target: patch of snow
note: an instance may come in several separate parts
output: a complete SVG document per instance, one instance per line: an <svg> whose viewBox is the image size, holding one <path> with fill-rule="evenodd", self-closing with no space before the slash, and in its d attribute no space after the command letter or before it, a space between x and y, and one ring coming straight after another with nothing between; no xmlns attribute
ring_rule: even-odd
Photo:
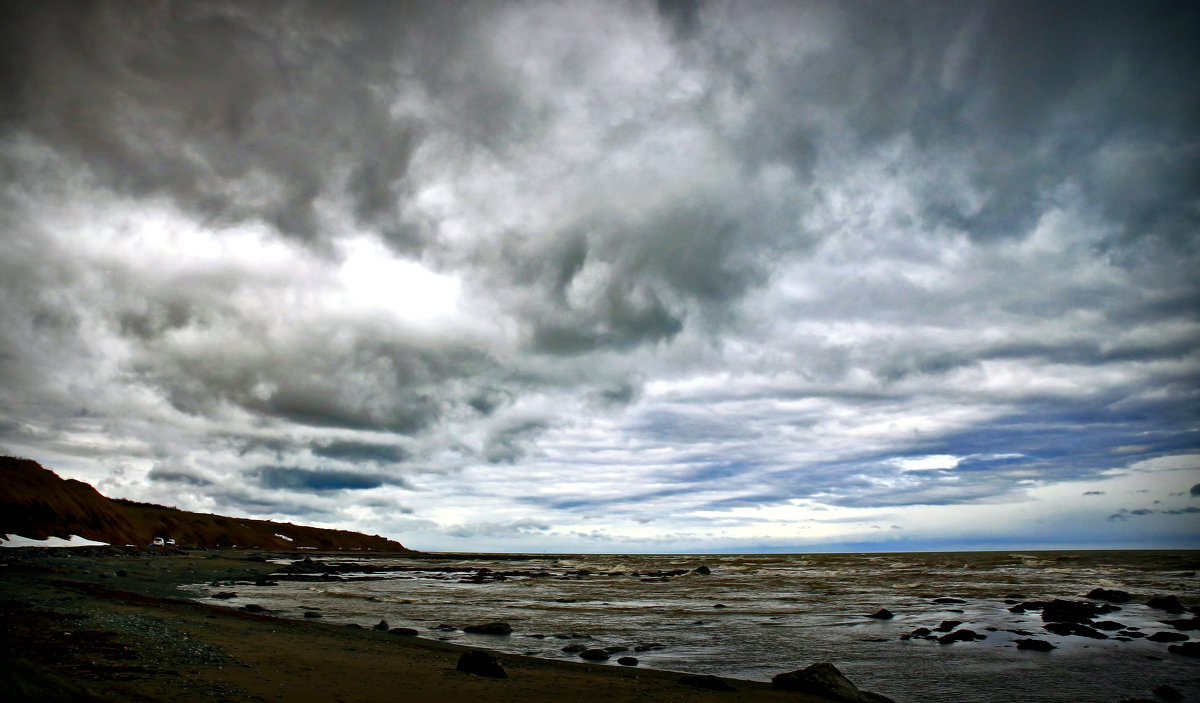
<svg viewBox="0 0 1200 703"><path fill-rule="evenodd" d="M287 541L291 542L295 541L291 538L282 534L277 533L276 532L274 536L281 538Z"/></svg>
<svg viewBox="0 0 1200 703"><path fill-rule="evenodd" d="M6 534L0 541L0 547L6 548L29 547L57 548L68 547L107 546L108 543L90 540L73 534L66 539L58 537L50 537L43 540L39 540L11 534Z"/></svg>

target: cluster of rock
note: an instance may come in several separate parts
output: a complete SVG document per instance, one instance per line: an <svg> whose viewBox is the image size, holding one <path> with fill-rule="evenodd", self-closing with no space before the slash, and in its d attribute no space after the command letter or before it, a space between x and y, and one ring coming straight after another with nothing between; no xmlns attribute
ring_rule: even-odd
<svg viewBox="0 0 1200 703"><path fill-rule="evenodd" d="M956 630L963 622L955 620L944 620L935 628L919 627L909 633L900 636L900 640L921 639L937 640L940 644L951 644L957 642L972 641L986 639L987 636L965 628Z"/></svg>

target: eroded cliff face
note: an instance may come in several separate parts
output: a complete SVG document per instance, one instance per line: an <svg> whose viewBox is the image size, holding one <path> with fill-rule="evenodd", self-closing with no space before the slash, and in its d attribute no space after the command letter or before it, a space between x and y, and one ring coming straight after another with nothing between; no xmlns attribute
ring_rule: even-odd
<svg viewBox="0 0 1200 703"><path fill-rule="evenodd" d="M33 538L79 536L118 545L149 545L155 537L174 539L179 547L228 547L233 546L287 550L301 548L389 551L410 551L398 542L376 535L372 536L354 532L189 512L163 506L106 498L88 484L77 480L65 480L33 460L0 456L0 534L15 534Z"/></svg>

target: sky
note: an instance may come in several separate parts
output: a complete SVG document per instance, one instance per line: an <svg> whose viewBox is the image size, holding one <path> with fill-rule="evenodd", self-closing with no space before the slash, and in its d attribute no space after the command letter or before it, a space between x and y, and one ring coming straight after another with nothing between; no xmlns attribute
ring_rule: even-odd
<svg viewBox="0 0 1200 703"><path fill-rule="evenodd" d="M429 551L668 552L1200 547L1200 10L1186 2L686 2L48 2L0 4L0 453L31 458L110 495L199 511L365 531Z"/></svg>

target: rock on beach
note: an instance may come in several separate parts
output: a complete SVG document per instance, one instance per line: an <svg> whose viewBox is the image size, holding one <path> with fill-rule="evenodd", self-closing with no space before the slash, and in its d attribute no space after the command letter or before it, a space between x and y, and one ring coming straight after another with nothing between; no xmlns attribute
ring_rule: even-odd
<svg viewBox="0 0 1200 703"><path fill-rule="evenodd" d="M501 664L494 656L479 650L469 650L461 655L456 666L456 670L471 674L495 678L507 678L507 673Z"/></svg>
<svg viewBox="0 0 1200 703"><path fill-rule="evenodd" d="M847 703L891 703L891 699L878 694L862 691L844 676L832 663L820 662L801 669L776 675L772 678L771 685L776 688L804 693Z"/></svg>

